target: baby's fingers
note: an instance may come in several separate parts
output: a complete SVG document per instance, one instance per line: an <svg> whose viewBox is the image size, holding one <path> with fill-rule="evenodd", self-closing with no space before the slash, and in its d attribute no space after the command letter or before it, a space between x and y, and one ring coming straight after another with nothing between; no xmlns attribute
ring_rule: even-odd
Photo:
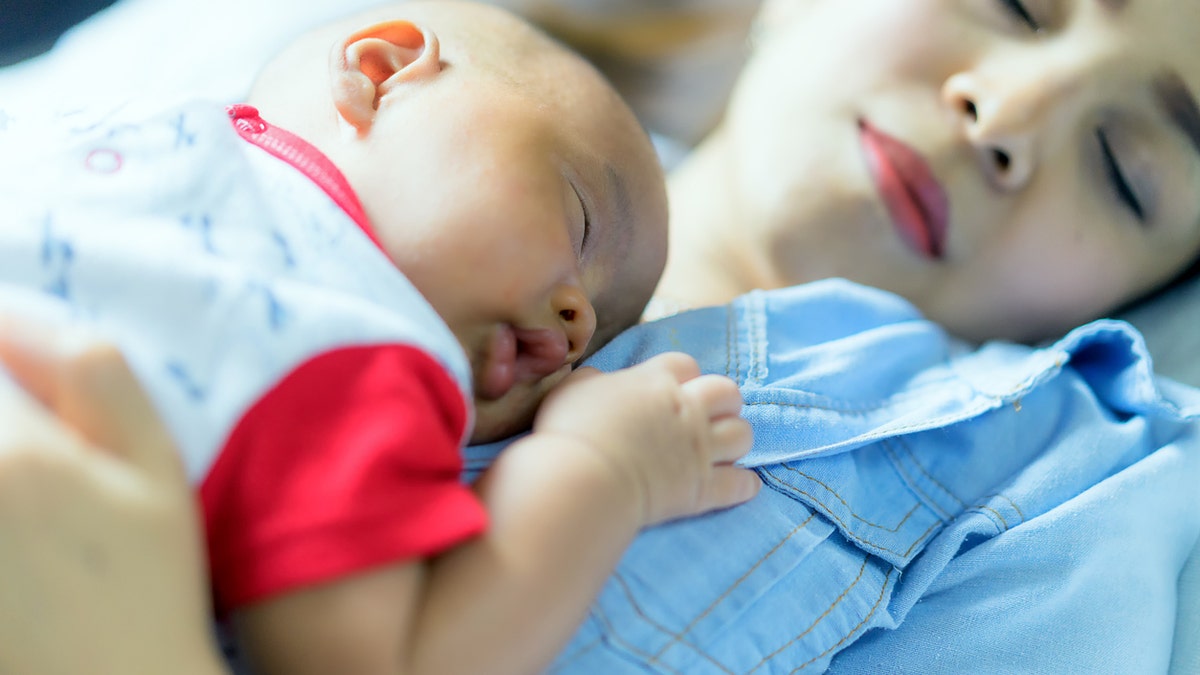
<svg viewBox="0 0 1200 675"><path fill-rule="evenodd" d="M709 419L717 419L730 416L739 416L743 405L743 399L736 383L729 378L717 375L703 375L685 383L683 387L687 394L696 398L707 413Z"/></svg>
<svg viewBox="0 0 1200 675"><path fill-rule="evenodd" d="M714 464L726 464L735 462L749 452L753 444L753 434L751 425L745 420L739 417L725 417L713 423L711 431L713 443L713 454L712 459Z"/></svg>
<svg viewBox="0 0 1200 675"><path fill-rule="evenodd" d="M689 355L679 352L667 352L657 355L640 364L633 366L630 370L660 368L670 372L677 382L684 383L691 381L700 376L700 369L695 359Z"/></svg>
<svg viewBox="0 0 1200 675"><path fill-rule="evenodd" d="M708 490L705 495L706 501L701 511L705 511L733 506L749 500L757 494L762 484L756 473L748 469L726 465L715 467Z"/></svg>

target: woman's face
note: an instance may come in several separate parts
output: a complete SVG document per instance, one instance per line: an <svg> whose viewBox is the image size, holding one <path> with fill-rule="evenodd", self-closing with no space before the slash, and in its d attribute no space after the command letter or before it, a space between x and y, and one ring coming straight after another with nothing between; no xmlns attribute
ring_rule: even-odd
<svg viewBox="0 0 1200 675"><path fill-rule="evenodd" d="M747 221L763 228L745 234L759 238L781 280L791 283L837 275L900 293L956 333L975 338L1037 339L1098 316L1170 279L1196 255L1200 242L1200 121L1194 94L1200 91L1200 63L1192 41L1200 32L1200 2L1151 0L768 0L754 53L734 93L726 123L733 185Z"/></svg>

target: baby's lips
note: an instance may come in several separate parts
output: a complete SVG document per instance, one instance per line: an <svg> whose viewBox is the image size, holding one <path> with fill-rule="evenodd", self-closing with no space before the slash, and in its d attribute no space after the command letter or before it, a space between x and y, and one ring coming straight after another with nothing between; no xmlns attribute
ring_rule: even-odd
<svg viewBox="0 0 1200 675"><path fill-rule="evenodd" d="M497 400L509 392L516 382L517 338L511 326L505 325L494 331L486 347L482 368L476 375L476 395L485 400Z"/></svg>
<svg viewBox="0 0 1200 675"><path fill-rule="evenodd" d="M477 376L476 387L478 395L485 400L495 400L504 396L518 383L536 382L559 371L567 364L566 360L570 350L567 338L562 331L548 328L521 328L505 325L494 332L486 348L484 364Z"/></svg>
<svg viewBox="0 0 1200 675"><path fill-rule="evenodd" d="M516 327L513 331L517 341L516 380L522 382L539 380L557 372L565 365L570 348L566 335L562 331L548 328L525 329Z"/></svg>

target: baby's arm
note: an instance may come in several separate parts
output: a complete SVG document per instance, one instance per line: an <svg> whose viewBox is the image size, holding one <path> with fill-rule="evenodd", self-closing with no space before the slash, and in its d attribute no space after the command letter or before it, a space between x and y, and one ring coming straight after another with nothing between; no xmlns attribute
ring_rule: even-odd
<svg viewBox="0 0 1200 675"><path fill-rule="evenodd" d="M754 496L760 483L752 472L729 465L750 448L750 426L738 416L742 400L732 380L699 374L694 359L671 353L625 371L602 376L590 370L575 374L546 400L530 435L509 447L476 487L492 518L487 533L428 562L395 565L272 600L239 613L238 623L257 666L265 673L533 673L545 667L575 632L589 605L636 533L647 525L737 503Z"/></svg>

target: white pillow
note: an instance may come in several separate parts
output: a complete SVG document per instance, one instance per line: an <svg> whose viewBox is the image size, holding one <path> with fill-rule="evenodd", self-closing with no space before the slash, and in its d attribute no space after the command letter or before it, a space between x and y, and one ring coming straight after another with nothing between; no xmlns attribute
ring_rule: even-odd
<svg viewBox="0 0 1200 675"><path fill-rule="evenodd" d="M1181 382L1200 388L1200 276L1150 301L1135 307L1118 317L1129 321L1143 333L1153 358L1156 371Z"/></svg>

